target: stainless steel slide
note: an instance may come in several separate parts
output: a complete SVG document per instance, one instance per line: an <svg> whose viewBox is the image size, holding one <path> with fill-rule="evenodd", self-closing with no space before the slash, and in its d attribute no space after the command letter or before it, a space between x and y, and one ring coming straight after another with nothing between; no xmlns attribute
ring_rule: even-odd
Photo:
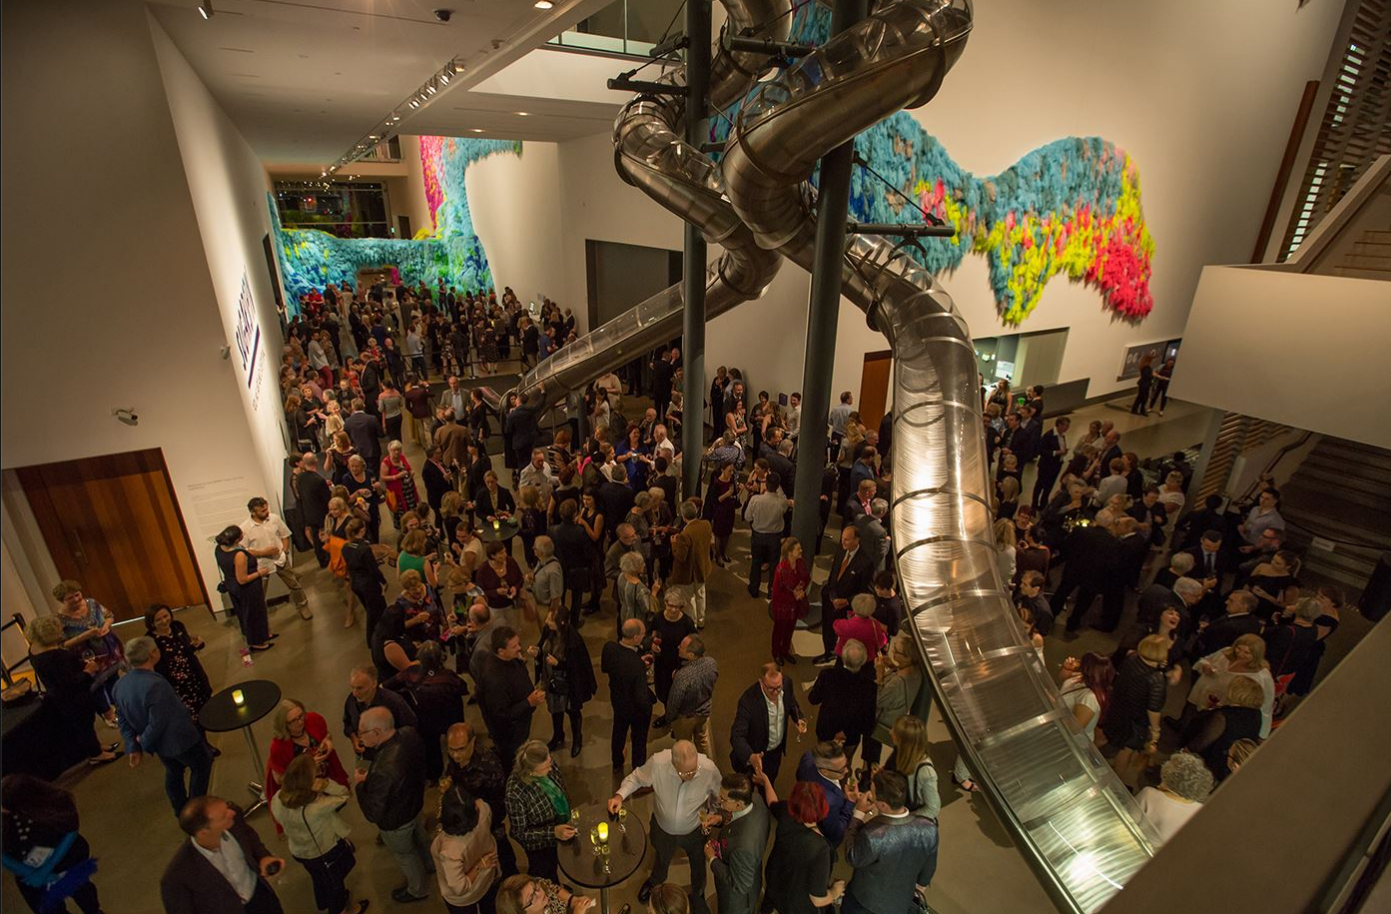
<svg viewBox="0 0 1391 914"><path fill-rule="evenodd" d="M989 802L1061 911L1091 912L1100 908L1152 854L1158 838L1095 749L1077 737L1050 675L1027 642L997 569L974 351L967 327L934 278L885 239L859 236L846 246L842 290L888 339L894 353L895 473L891 526L904 597L944 718ZM725 248L708 273L707 306L711 317L762 293L784 257L810 270L816 224L806 183L823 154L898 110L927 103L964 47L972 25L970 0L903 0L877 4L874 14L759 88L742 108L720 167L682 141L683 102L640 96L627 106L614 127L619 173ZM566 348L521 379L520 393L551 402L681 332L682 293L676 285ZM712 99L722 106L752 88L762 62L721 52L713 63ZM771 37L786 37L788 0L723 0L735 28L768 23ZM679 70L663 78L680 82Z"/></svg>
<svg viewBox="0 0 1391 914"><path fill-rule="evenodd" d="M973 343L965 324L933 277L884 239L859 236L846 246L842 290L889 340L894 356L894 474L891 530L904 600L913 615L912 631L930 669L940 708L984 793L1060 910L1089 912L1099 909L1152 854L1158 839L1130 796L1092 746L1077 737L1048 670L1026 640L997 565ZM970 0L902 0L880 5L869 18L834 38L774 80L764 82L743 107L721 165L733 207L762 244L807 269L812 267L816 217L807 209L804 185L822 155L898 110L929 101L965 45L972 23Z"/></svg>
<svg viewBox="0 0 1391 914"><path fill-rule="evenodd" d="M724 193L719 168L708 156L683 140L686 106L684 97L640 95L625 106L614 124L615 162L620 176L685 221L697 227L708 242L721 244L725 253L707 268L706 311L710 319L745 301L761 296L778 271L783 257L758 245L749 229L735 213ZM564 348L523 376L516 390L524 397L552 405L602 374L644 354L681 333L685 291L679 282ZM769 66L764 56L719 49L711 60L710 102L721 109L746 94ZM753 29L761 36L785 40L790 26L791 0L724 0L728 16L725 29ZM683 87L685 71L678 68L663 75L658 81ZM701 415L699 403L692 414Z"/></svg>

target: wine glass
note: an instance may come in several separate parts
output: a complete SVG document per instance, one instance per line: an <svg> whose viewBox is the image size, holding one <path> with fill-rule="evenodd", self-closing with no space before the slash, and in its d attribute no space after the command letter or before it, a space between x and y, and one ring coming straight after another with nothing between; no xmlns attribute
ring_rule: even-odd
<svg viewBox="0 0 1391 914"><path fill-rule="evenodd" d="M620 806L618 812L618 822L620 830L622 833L626 834L626 819L628 816L629 812L626 806Z"/></svg>

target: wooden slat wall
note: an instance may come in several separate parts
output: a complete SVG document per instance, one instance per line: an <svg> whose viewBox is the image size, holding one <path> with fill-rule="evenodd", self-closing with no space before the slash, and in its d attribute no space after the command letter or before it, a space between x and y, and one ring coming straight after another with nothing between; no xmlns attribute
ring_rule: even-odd
<svg viewBox="0 0 1391 914"><path fill-rule="evenodd" d="M1195 501L1200 502L1209 495L1223 493L1225 489L1237 457L1266 443L1290 430L1286 426L1228 411L1224 416L1221 428Z"/></svg>
<svg viewBox="0 0 1391 914"><path fill-rule="evenodd" d="M1391 0L1354 0L1358 5L1349 41L1343 57L1296 200L1295 208L1276 259L1284 262L1378 156L1391 153Z"/></svg>

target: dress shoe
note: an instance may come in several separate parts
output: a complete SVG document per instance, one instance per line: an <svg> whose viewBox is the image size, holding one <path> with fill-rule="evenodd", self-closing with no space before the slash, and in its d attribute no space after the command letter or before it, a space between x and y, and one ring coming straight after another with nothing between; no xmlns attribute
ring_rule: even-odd
<svg viewBox="0 0 1391 914"><path fill-rule="evenodd" d="M425 895L417 896L410 893L407 888L403 887L392 891L391 895L392 899L398 903L404 904L428 900L429 894Z"/></svg>
<svg viewBox="0 0 1391 914"><path fill-rule="evenodd" d="M747 591L750 597L750 598L757 599L759 596L759 590L752 587L748 587Z"/></svg>
<svg viewBox="0 0 1391 914"><path fill-rule="evenodd" d="M553 751L561 748L564 744L564 737L557 735L547 743L548 749Z"/></svg>
<svg viewBox="0 0 1391 914"><path fill-rule="evenodd" d="M815 666L828 666L833 665L836 658L835 657L834 653L824 653L817 657L812 661Z"/></svg>
<svg viewBox="0 0 1391 914"><path fill-rule="evenodd" d="M581 740L577 739L573 741L570 754L573 759L579 756L582 750L582 745Z"/></svg>
<svg viewBox="0 0 1391 914"><path fill-rule="evenodd" d="M653 886L651 882L644 882L640 888L638 894L639 903L646 904L650 898L653 890Z"/></svg>
<svg viewBox="0 0 1391 914"><path fill-rule="evenodd" d="M789 664L796 665L798 661L796 657L792 655L787 655L782 658L785 663Z"/></svg>

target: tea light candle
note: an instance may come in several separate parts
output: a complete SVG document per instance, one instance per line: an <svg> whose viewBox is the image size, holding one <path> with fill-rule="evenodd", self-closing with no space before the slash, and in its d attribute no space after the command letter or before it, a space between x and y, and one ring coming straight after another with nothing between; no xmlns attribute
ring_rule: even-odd
<svg viewBox="0 0 1391 914"><path fill-rule="evenodd" d="M495 531L500 530L500 521L494 518L492 525Z"/></svg>
<svg viewBox="0 0 1391 914"><path fill-rule="evenodd" d="M234 689L232 692L232 699L235 705L239 707L244 705L244 695L241 689Z"/></svg>
<svg viewBox="0 0 1391 914"><path fill-rule="evenodd" d="M605 844L608 842L609 832L609 827L607 822L599 822L597 826L600 844Z"/></svg>

